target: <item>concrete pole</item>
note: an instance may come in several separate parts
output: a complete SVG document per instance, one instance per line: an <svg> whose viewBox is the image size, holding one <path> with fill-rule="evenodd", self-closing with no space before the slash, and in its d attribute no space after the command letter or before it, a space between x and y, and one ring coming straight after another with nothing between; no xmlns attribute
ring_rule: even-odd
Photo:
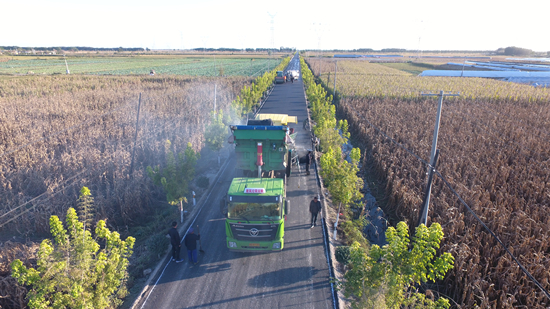
<svg viewBox="0 0 550 309"><path fill-rule="evenodd" d="M417 226L419 226L423 224L427 226L427 219L429 207L429 201L431 192L431 188L433 179L433 175L435 171L435 165L437 161L439 154L439 150L437 150L434 159L434 163L428 168L430 168L428 178L428 182L425 193L424 199L424 203L420 213L419 220Z"/></svg>
<svg viewBox="0 0 550 309"><path fill-rule="evenodd" d="M434 166L433 165L433 163L437 146L438 134L440 125L441 113L442 108L443 96L444 96L443 91L440 91L439 98L438 108L437 113L436 120L433 137L431 152L430 157L430 165Z"/></svg>
<svg viewBox="0 0 550 309"><path fill-rule="evenodd" d="M135 150L137 141L139 126L139 120L141 101L141 94L140 92L139 97L137 112L137 115L135 131L134 146L133 146L131 163L130 168L130 177L132 177L134 165Z"/></svg>
<svg viewBox="0 0 550 309"><path fill-rule="evenodd" d="M337 61L335 61L335 66L334 81L334 85L333 90L334 88L333 92L334 94L333 96L333 100L335 99L336 95L336 81L337 65Z"/></svg>
<svg viewBox="0 0 550 309"><path fill-rule="evenodd" d="M431 183L435 166L436 161L437 159L436 154L438 135L440 124L443 96L459 96L459 94L446 94L442 91L438 94L439 100L438 107L434 132L431 153L430 158L429 165L427 169L428 177L428 184L425 195L425 199L422 208L422 213L419 219L419 225L422 223L426 224L429 203L430 199L431 191ZM436 94L421 94L424 96L436 96Z"/></svg>

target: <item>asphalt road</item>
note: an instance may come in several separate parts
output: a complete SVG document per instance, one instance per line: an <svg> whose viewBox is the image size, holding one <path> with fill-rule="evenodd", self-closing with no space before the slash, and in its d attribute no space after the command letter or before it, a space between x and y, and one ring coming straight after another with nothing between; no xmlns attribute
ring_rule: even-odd
<svg viewBox="0 0 550 309"><path fill-rule="evenodd" d="M307 176L304 171L293 170L292 175L288 178L287 197L290 201L290 213L285 224L285 245L283 251L270 253L241 253L231 252L227 249L225 241L225 219L219 211L219 201L228 189L232 178L238 176L233 168L234 164L231 160L221 175L217 184L205 202L202 210L195 220L194 225L200 225L202 248L206 253L199 255L199 264L195 265L188 262L185 248L182 244L182 255L186 261L182 263L169 262L158 279L154 280L148 294L138 303L137 308L334 308L329 271L325 251L322 226L310 227L309 202L318 191L314 172ZM298 124L290 124L298 133L296 143L299 150L303 152L311 146L311 142L301 124L307 117L307 110L301 77L297 81L276 85L261 111L263 113L282 113L298 117ZM296 56L288 68L300 67Z"/></svg>

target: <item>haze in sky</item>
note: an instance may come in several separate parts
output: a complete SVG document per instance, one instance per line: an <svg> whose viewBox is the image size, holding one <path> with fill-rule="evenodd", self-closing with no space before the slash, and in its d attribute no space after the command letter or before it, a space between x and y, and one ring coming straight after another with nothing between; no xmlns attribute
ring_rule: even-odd
<svg viewBox="0 0 550 309"><path fill-rule="evenodd" d="M550 51L547 18L550 7L550 0L529 0L518 2L475 0L447 1L435 0L396 0L374 1L346 0L334 1L292 0L266 1L244 0L75 0L27 0L5 2L2 6L2 28L0 38L0 46L41 47L67 46L108 47L140 47L154 49L187 49L204 47L211 48L266 48L293 47L301 50L310 49L404 48L411 50L495 50L502 47L515 46L540 51Z"/></svg>

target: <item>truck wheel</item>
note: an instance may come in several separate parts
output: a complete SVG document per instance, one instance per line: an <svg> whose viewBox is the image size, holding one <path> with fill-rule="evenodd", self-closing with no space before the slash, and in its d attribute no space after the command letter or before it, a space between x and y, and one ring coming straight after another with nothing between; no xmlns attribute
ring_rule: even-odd
<svg viewBox="0 0 550 309"><path fill-rule="evenodd" d="M290 204L289 200L286 200L285 203L285 215L288 215L289 213L290 208Z"/></svg>

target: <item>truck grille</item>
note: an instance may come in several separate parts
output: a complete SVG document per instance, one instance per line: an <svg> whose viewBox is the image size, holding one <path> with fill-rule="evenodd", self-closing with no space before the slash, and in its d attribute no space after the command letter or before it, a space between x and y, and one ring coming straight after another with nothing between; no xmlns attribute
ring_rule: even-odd
<svg viewBox="0 0 550 309"><path fill-rule="evenodd" d="M233 234L234 238L238 240L255 241L270 241L275 239L276 237L279 226L279 224L273 224L269 223L265 224L257 224L235 223L230 223L230 227Z"/></svg>

